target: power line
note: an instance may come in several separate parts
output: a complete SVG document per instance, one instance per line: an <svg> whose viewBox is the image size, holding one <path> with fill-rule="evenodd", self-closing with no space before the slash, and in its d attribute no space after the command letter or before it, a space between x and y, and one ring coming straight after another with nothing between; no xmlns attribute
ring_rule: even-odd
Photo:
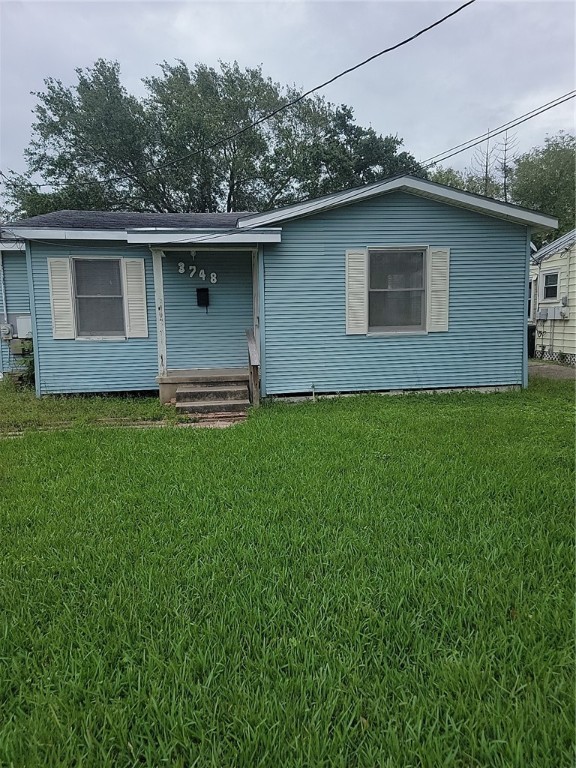
<svg viewBox="0 0 576 768"><path fill-rule="evenodd" d="M410 36L397 43L374 54L360 62L346 69L320 84L308 90L295 98L240 129L198 150L192 151L170 161L154 166L143 172L145 175L171 166L189 159L195 156L209 151L227 143L250 130L267 121L278 114L294 106L309 96L382 56L406 45L443 23L469 6L476 2L476 0L469 0L446 15ZM133 178L129 175L123 175L103 180L96 180L92 183L106 184ZM41 184L31 184L37 188L54 186L48 182Z"/></svg>
<svg viewBox="0 0 576 768"><path fill-rule="evenodd" d="M576 92L576 91L571 91L531 110L503 124L496 129L514 127L510 125L519 119L529 116L545 107L552 106L556 106L555 102L556 102L567 97L572 97ZM463 143L456 145L448 150L446 150L430 157L424 163L432 162L442 155L457 149L478 140L483 140L488 137L488 134L493 135L493 131L490 130Z"/></svg>
<svg viewBox="0 0 576 768"><path fill-rule="evenodd" d="M573 91L553 103L549 103L533 110L533 114L527 112L527 116L523 115L493 130L488 131L482 136L451 148L430 158L422 163L424 168L431 167L449 158L468 150L492 137L497 136L535 117L576 97L576 91Z"/></svg>

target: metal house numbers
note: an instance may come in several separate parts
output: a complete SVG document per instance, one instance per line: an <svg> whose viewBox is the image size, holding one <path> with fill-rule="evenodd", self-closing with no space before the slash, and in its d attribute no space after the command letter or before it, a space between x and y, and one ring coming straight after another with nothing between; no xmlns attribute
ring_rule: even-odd
<svg viewBox="0 0 576 768"><path fill-rule="evenodd" d="M201 268L200 269L195 265L187 265L183 262L178 262L178 274L186 274L187 270L190 278L196 278L204 281L208 280L212 284L217 284L217 273L215 272L206 273L205 269Z"/></svg>

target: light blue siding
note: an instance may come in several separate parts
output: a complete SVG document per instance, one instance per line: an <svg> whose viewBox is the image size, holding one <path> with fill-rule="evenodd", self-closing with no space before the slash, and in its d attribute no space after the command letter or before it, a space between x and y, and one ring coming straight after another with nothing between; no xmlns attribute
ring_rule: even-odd
<svg viewBox="0 0 576 768"><path fill-rule="evenodd" d="M27 274L25 251L14 252L2 251L2 261L8 318L15 327L15 316L20 315L30 314L30 303ZM18 365L18 358L11 354L9 344L4 341L0 341L0 372L8 372Z"/></svg>
<svg viewBox="0 0 576 768"><path fill-rule="evenodd" d="M194 260L188 252L163 257L163 277L165 304L167 365L168 369L226 367L245 367L247 363L247 343L245 333L253 324L252 271L251 255L248 251L216 251L212 252L197 252ZM208 310L197 306L196 288L209 288L210 305ZM189 269L191 265L197 267L196 275L191 278ZM185 264L185 273L179 273L178 263ZM212 284L209 277L214 272L218 281ZM205 281L198 277L200 270L205 271Z"/></svg>
<svg viewBox="0 0 576 768"><path fill-rule="evenodd" d="M525 367L526 227L412 195L399 192L283 224L282 243L265 246L265 347L266 363L264 387L266 394L321 392L522 384ZM450 282L449 331L419 335L347 336L345 332L345 254L346 248L408 244L450 247Z"/></svg>
<svg viewBox="0 0 576 768"><path fill-rule="evenodd" d="M29 244L30 271L34 288L34 323L35 355L37 362L37 394L58 393L123 391L157 389L156 377L158 373L156 323L152 258L150 251L144 246L137 248L109 242L102 244L88 242L68 245L64 247L33 243ZM95 340L53 339L47 261L48 257L63 257L67 256L108 256L144 258L145 262L148 322L149 337L117 340Z"/></svg>

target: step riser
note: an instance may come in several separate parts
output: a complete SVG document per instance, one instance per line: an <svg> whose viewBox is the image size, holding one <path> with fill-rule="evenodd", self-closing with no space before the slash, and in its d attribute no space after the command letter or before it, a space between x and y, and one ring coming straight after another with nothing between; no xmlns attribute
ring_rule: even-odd
<svg viewBox="0 0 576 768"><path fill-rule="evenodd" d="M207 379L188 379L177 382L178 388L187 389L203 388L222 387L233 387L237 386L248 385L248 379L245 377L241 379L219 379L215 378Z"/></svg>
<svg viewBox="0 0 576 768"><path fill-rule="evenodd" d="M184 388L179 388L176 393L176 400L178 403L183 402L188 402L208 400L248 400L248 391L247 387L232 387L228 389L219 389L207 390L204 388L191 389L188 387Z"/></svg>
<svg viewBox="0 0 576 768"><path fill-rule="evenodd" d="M249 402L245 400L241 400L219 401L215 400L212 402L177 402L175 407L179 412L204 414L215 413L232 413L245 412L249 406Z"/></svg>

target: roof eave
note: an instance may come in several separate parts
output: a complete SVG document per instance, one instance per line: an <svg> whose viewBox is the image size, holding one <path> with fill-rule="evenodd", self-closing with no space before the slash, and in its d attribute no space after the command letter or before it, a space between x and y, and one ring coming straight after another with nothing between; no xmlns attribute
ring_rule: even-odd
<svg viewBox="0 0 576 768"><path fill-rule="evenodd" d="M10 233L25 240L83 241L81 240L126 242L133 244L161 244L180 243L193 244L204 243L208 244L216 242L225 243L273 243L281 241L281 228L262 228L252 229L248 232L231 229L174 229L98 230L72 229L49 229L25 227L21 228L12 227Z"/></svg>
<svg viewBox="0 0 576 768"><path fill-rule="evenodd" d="M255 226L263 226L294 219L333 209L395 191L403 191L434 199L447 204L459 206L488 215L539 228L554 229L558 228L558 221L553 217L516 206L458 190L421 179L405 176L381 182L363 188L345 191L334 195L294 205L278 211L273 211L242 219L237 223L240 229Z"/></svg>

